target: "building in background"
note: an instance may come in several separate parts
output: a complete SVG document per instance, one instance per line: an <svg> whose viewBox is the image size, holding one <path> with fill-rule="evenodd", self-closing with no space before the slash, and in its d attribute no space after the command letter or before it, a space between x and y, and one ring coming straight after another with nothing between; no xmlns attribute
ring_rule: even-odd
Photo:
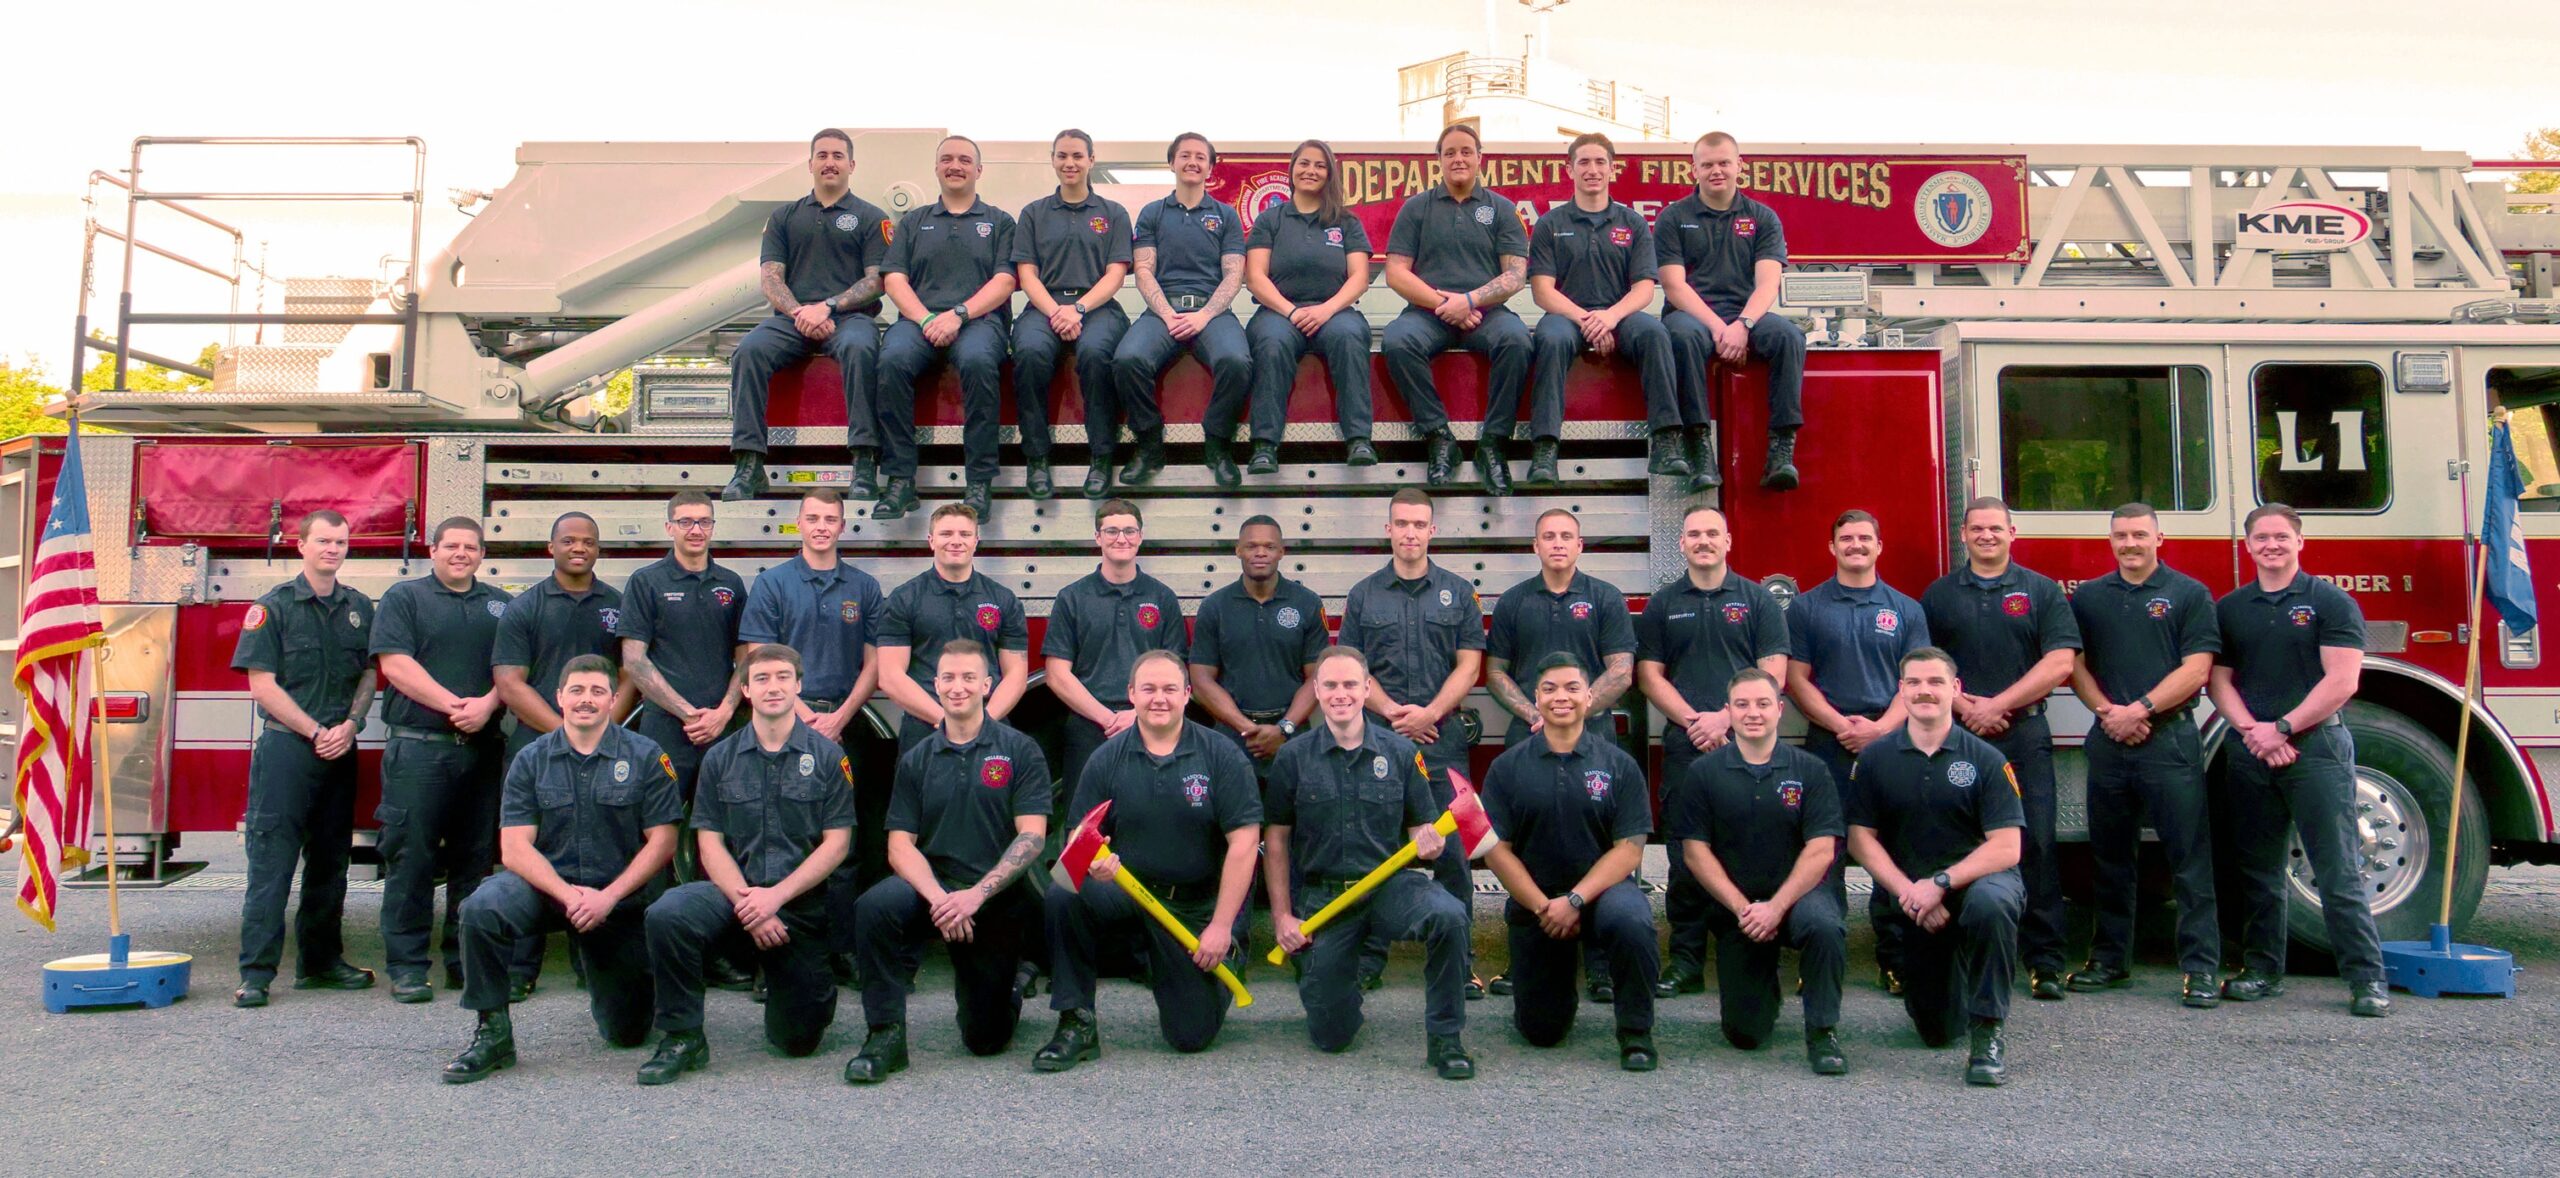
<svg viewBox="0 0 2560 1178"><path fill-rule="evenodd" d="M1461 51L1399 69L1399 133L1406 140L1430 140L1445 126L1464 122L1489 141L1548 140L1598 131L1619 142L1676 140L1673 98L1612 80L1597 78L1547 56L1549 14L1570 0L1518 0L1537 16L1536 32L1524 37L1520 55L1502 56L1494 25L1499 0L1485 0L1485 45L1480 51Z"/></svg>

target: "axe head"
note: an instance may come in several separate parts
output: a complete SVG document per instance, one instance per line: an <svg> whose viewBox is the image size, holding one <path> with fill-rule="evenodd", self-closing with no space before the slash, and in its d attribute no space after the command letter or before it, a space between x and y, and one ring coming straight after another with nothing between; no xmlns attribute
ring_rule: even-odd
<svg viewBox="0 0 2560 1178"><path fill-rule="evenodd" d="M1111 808L1111 802L1106 801L1094 807L1070 833L1052 870L1052 877L1055 882L1071 891L1079 891L1092 864L1108 847L1101 829Z"/></svg>
<svg viewBox="0 0 2560 1178"><path fill-rule="evenodd" d="M1452 770L1449 775L1453 788L1453 797L1448 809L1457 822L1457 830L1454 840L1470 860L1481 858L1498 842L1475 787L1463 772Z"/></svg>

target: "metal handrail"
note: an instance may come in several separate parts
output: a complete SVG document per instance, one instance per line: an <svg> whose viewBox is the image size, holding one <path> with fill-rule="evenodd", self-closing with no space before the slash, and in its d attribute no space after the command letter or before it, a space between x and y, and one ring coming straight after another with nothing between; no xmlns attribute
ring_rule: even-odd
<svg viewBox="0 0 2560 1178"><path fill-rule="evenodd" d="M75 343L71 358L71 381L77 384L85 370L85 352L97 349L122 358L128 354L151 364L210 381L214 373L196 365L128 347L122 336L92 338L87 322L89 298L94 286L95 240L102 236L126 246L128 254L137 248L222 280L230 292L230 311L237 313L245 262L245 234L238 228L183 203L163 201L169 209L220 231L232 239L233 257L228 271L148 241L138 239L100 224L96 218L97 186L103 182L125 192L130 205L132 184L104 170L92 170L88 177L88 191L84 198L85 218L81 278L75 309Z"/></svg>

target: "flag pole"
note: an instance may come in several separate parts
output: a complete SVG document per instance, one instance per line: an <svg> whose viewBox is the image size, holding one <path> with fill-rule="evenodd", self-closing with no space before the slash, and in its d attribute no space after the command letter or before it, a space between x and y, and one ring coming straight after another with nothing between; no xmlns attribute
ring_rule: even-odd
<svg viewBox="0 0 2560 1178"><path fill-rule="evenodd" d="M90 739L85 742L92 765L94 797L99 807L105 846L104 862L111 955L115 963L121 966L127 958L129 944L121 930L118 860L112 788L112 772L108 757L103 665L109 654L103 629L92 639L86 668L91 680ZM69 416L66 448L76 448L82 444L76 403Z"/></svg>
<svg viewBox="0 0 2560 1178"><path fill-rule="evenodd" d="M2439 940L2448 938L2458 876L2456 869L2463 807L2463 785L2475 703L2481 673L2480 646L2488 556L2484 542L2472 546L2475 570L2468 606L2469 633L2461 711L2452 776L2453 787L2448 828L2446 862L2439 917L2433 933Z"/></svg>

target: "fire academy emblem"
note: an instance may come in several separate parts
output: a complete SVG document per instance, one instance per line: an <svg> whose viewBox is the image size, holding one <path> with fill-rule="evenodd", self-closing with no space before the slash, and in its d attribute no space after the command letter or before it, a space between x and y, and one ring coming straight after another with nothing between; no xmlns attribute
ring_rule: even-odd
<svg viewBox="0 0 2560 1178"><path fill-rule="evenodd" d="M1612 782L1611 774L1601 770L1588 770L1584 775L1584 782L1588 796L1594 801L1605 801L1609 798Z"/></svg>
<svg viewBox="0 0 2560 1178"><path fill-rule="evenodd" d="M1800 809L1805 786L1799 781L1789 780L1780 783L1778 789L1778 797L1784 807L1789 810Z"/></svg>
<svg viewBox="0 0 2560 1178"><path fill-rule="evenodd" d="M1631 229L1625 226L1615 226L1609 230L1608 239L1613 246L1624 247L1630 245L1633 239L1633 234Z"/></svg>
<svg viewBox="0 0 2560 1178"><path fill-rule="evenodd" d="M1732 602L1721 606L1721 613L1725 623L1738 625L1744 623L1750 616L1750 606L1745 602Z"/></svg>
<svg viewBox="0 0 2560 1178"><path fill-rule="evenodd" d="M1161 623L1161 610L1155 603L1141 603L1135 611L1136 622L1141 629L1153 631Z"/></svg>
<svg viewBox="0 0 2560 1178"><path fill-rule="evenodd" d="M2145 603L2145 611L2148 616L2156 620L2168 618L2173 604L2165 597L2155 597Z"/></svg>
<svg viewBox="0 0 2560 1178"><path fill-rule="evenodd" d="M1593 605L1587 601L1575 601L1568 606L1568 611L1575 620L1588 620L1593 612Z"/></svg>
<svg viewBox="0 0 2560 1178"><path fill-rule="evenodd" d="M2293 606L2288 613L2288 617L2292 624L2298 627L2309 627L2316 619L2316 610L2312 606L2305 604Z"/></svg>
<svg viewBox="0 0 2560 1178"><path fill-rule="evenodd" d="M2004 596L2001 604L2003 613L2011 617L2025 617L2030 613L2031 603L2029 596L2021 592L2013 592Z"/></svg>
<svg viewBox="0 0 2560 1178"><path fill-rule="evenodd" d="M1196 808L1204 806L1209 792L1210 778L1204 774L1188 774L1183 779L1183 792L1190 805Z"/></svg>
<svg viewBox="0 0 2560 1178"><path fill-rule="evenodd" d="M989 788L1002 789L1009 783L1012 777L1012 763L1010 757L1003 755L990 755L981 765L981 780L983 785Z"/></svg>
<svg viewBox="0 0 2560 1178"><path fill-rule="evenodd" d="M977 606L975 612L975 620L982 631L993 633L998 629L1001 618L1001 612L998 606L992 603L984 603Z"/></svg>

